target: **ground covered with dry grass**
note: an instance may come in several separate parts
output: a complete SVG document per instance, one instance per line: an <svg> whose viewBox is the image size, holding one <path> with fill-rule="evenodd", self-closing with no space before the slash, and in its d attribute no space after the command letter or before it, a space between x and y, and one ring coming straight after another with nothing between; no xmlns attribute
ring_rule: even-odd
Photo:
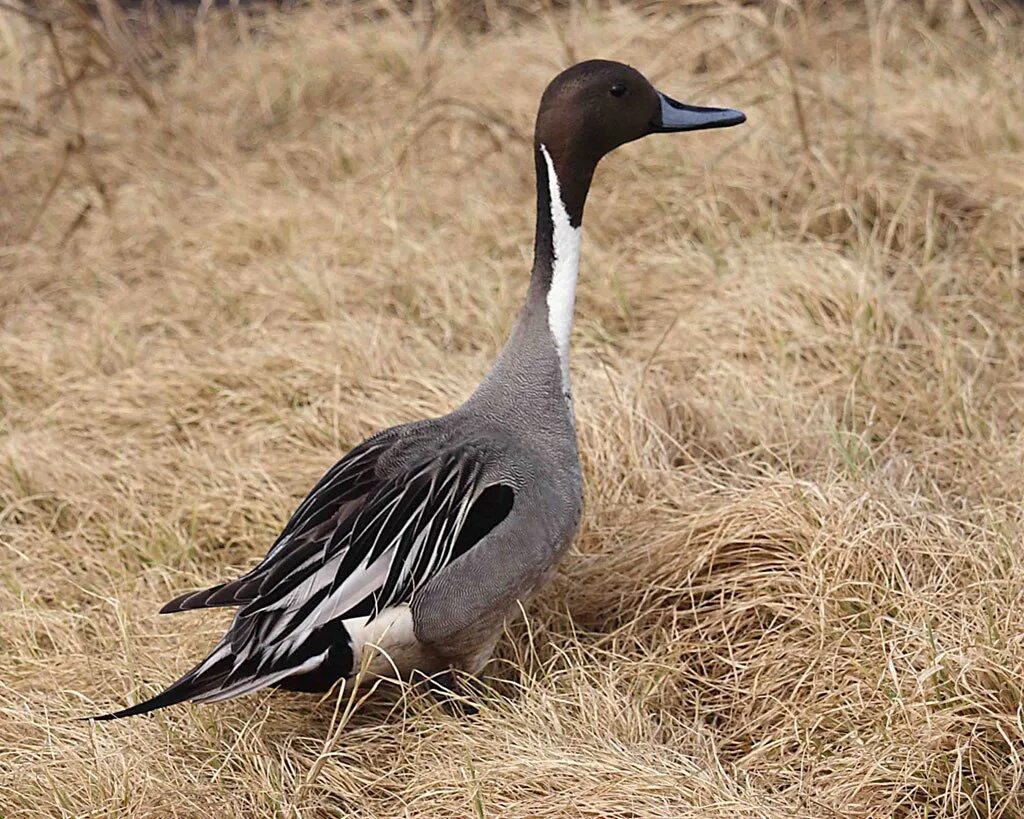
<svg viewBox="0 0 1024 819"><path fill-rule="evenodd" d="M0 11L0 815L484 817L1018 817L1024 814L1024 255L1024 40L1021 23L969 4L870 2L801 10L791 4L550 8L536 17L490 8L488 26L344 4L248 19L213 15L190 31L148 32L134 54L116 37L88 42L58 25L55 45L36 24ZM559 577L504 639L475 719L455 719L413 695L384 689L363 703L278 693L103 725L74 720L154 693L206 651L226 623L218 612L159 617L156 609L179 591L232 577L255 564L301 496L340 453L380 427L450 410L474 387L503 340L525 288L533 223L532 115L545 81L571 61L595 55L630 61L679 99L744 108L746 127L642 142L619 151L599 169L587 215L573 365L586 489L584 528Z"/></svg>

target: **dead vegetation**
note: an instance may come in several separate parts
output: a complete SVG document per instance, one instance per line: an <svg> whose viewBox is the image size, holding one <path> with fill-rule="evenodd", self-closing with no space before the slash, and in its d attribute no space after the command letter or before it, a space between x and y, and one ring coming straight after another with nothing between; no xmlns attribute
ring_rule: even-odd
<svg viewBox="0 0 1024 819"><path fill-rule="evenodd" d="M186 24L145 29L131 55L108 26L63 12L51 30L8 10L0 18L0 815L19 816L828 817L1016 817L1024 814L1024 282L1024 36L1008 6L870 1L863 4L539 5L537 15L493 13L486 26L352 3L255 16L214 10ZM588 210L573 369L588 503L581 539L558 579L507 637L475 719L458 721L415 699L384 690L352 713L348 701L277 694L102 726L73 720L152 693L205 651L224 624L216 614L158 618L157 608L180 590L230 577L256 561L303 492L340 452L381 426L449 409L471 390L503 339L525 287L534 212L529 137L539 90L569 60L600 55L631 61L678 98L746 109L745 128L634 144L604 162Z"/></svg>

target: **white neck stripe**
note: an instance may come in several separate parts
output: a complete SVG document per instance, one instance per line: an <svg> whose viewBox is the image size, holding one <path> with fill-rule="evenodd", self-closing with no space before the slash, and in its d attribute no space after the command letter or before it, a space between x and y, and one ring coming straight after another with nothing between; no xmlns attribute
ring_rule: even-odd
<svg viewBox="0 0 1024 819"><path fill-rule="evenodd" d="M551 282L547 293L548 323L560 358L564 392L568 395L570 386L569 363L569 353L580 253L581 229L573 227L561 196L559 183L551 157L543 143L540 147L546 162L553 234L552 239L553 258Z"/></svg>

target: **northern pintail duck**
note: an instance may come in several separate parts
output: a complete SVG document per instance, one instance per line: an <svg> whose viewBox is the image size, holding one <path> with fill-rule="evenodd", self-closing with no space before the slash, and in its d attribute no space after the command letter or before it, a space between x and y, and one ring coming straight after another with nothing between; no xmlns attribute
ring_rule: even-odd
<svg viewBox="0 0 1024 819"><path fill-rule="evenodd" d="M185 701L215 702L270 687L302 691L324 691L364 669L368 675L439 678L450 683L452 669L476 675L489 659L506 619L549 578L576 533L582 510L581 474L570 385L569 352L584 205L597 162L616 147L648 135L737 125L746 119L738 110L686 106L656 91L640 72L617 62L594 60L575 65L555 77L542 96L535 129L537 208L534 264L526 298L510 337L483 382L463 405L446 416L392 427L362 442L333 466L299 506L263 560L239 579L177 597L160 611L167 613L226 606L238 608L232 624L210 655L159 695L101 719L132 716Z"/></svg>

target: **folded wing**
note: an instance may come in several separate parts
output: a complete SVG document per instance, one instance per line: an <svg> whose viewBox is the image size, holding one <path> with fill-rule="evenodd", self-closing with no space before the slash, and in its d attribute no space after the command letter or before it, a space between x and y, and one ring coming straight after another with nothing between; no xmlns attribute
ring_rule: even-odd
<svg viewBox="0 0 1024 819"><path fill-rule="evenodd" d="M388 444L375 444L371 438L331 469L297 510L263 561L249 573L230 583L181 596L164 607L165 612L231 604L240 607L230 630L207 658L161 695L107 718L138 714L184 700L209 701L224 699L276 684L305 689L307 679L328 684L351 674L358 661L351 633L394 606L410 602L419 588L477 542L509 513L515 497L511 487L485 478L496 454L484 445L465 444L444 449L385 480L377 477L376 464Z"/></svg>

